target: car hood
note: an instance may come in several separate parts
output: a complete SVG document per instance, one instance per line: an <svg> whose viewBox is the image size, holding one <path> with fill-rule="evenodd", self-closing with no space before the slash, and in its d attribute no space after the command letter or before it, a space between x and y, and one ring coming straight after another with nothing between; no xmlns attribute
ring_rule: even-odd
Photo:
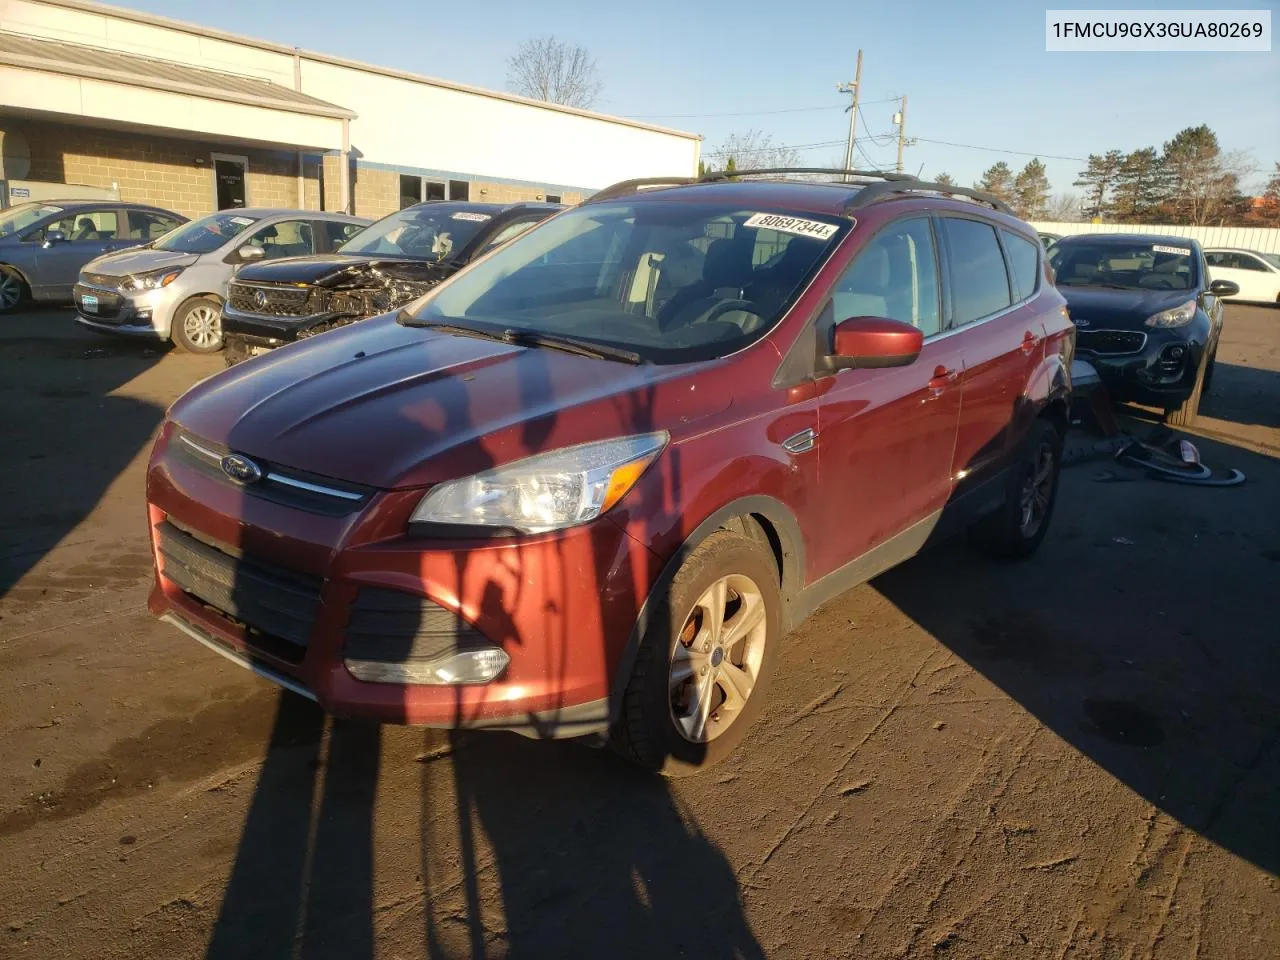
<svg viewBox="0 0 1280 960"><path fill-rule="evenodd" d="M723 392L694 389L692 366L630 365L560 352L401 326L390 313L278 349L206 379L176 401L169 417L194 435L285 467L386 489L424 486L563 446L677 426L685 428L733 403Z"/></svg>
<svg viewBox="0 0 1280 960"><path fill-rule="evenodd" d="M1110 329L1125 329L1142 330L1146 319L1157 313L1179 306L1196 297L1196 290L1119 290L1106 288L1059 285L1058 290L1066 299L1070 317L1081 326L1099 327L1104 324Z"/></svg>
<svg viewBox="0 0 1280 960"><path fill-rule="evenodd" d="M123 250L98 257L84 266L83 271L98 273L109 276L125 276L142 272L177 266L185 267L195 263L199 255L190 253L163 251L145 247L137 247Z"/></svg>
<svg viewBox="0 0 1280 960"><path fill-rule="evenodd" d="M237 279L253 282L280 283L303 283L332 288L359 286L371 278L429 282L442 279L453 271L451 267L415 259L372 256L332 254L328 255L293 258L250 264L243 267L237 272Z"/></svg>

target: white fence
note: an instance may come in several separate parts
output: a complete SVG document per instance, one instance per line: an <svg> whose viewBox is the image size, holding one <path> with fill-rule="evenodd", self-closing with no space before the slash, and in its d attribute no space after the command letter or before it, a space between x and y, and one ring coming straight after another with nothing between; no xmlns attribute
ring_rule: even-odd
<svg viewBox="0 0 1280 960"><path fill-rule="evenodd" d="M1268 253L1280 253L1280 229L1270 228L1170 226L1165 225L1101 224L1070 222L1035 222L1033 225L1037 231L1065 235L1071 235L1091 233L1126 233L1153 234L1194 239L1207 249L1217 247L1232 247Z"/></svg>

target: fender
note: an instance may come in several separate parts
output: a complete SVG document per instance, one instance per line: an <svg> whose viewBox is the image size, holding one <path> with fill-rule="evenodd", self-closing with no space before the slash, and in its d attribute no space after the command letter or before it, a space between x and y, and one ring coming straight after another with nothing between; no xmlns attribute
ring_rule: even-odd
<svg viewBox="0 0 1280 960"><path fill-rule="evenodd" d="M781 585L783 634L789 633L795 624L796 602L803 588L804 548L799 525L789 508L775 498L761 495L752 495L730 501L705 518L684 541L664 566L648 594L639 612L616 671L609 706L609 723L616 723L621 707L621 696L625 691L638 653L640 642L650 623L654 611L665 594L680 567L697 546L733 518L755 514L766 518L777 533L782 558Z"/></svg>

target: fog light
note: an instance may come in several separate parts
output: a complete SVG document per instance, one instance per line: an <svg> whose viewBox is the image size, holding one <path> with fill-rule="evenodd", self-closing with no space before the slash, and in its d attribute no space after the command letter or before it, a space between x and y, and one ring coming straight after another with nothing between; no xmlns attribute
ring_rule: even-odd
<svg viewBox="0 0 1280 960"><path fill-rule="evenodd" d="M1180 360L1183 356L1185 352L1184 348L1179 346L1169 348L1168 353L1168 358L1175 360Z"/></svg>
<svg viewBox="0 0 1280 960"><path fill-rule="evenodd" d="M146 323L150 323L152 319L152 309L141 309L136 311L135 316L137 320L142 321Z"/></svg>
<svg viewBox="0 0 1280 960"><path fill-rule="evenodd" d="M363 659L348 659L344 661L349 672L358 679L369 682L440 685L480 684L489 682L499 677L509 663L509 657L504 650L493 646L456 652L430 660L407 660L394 662Z"/></svg>

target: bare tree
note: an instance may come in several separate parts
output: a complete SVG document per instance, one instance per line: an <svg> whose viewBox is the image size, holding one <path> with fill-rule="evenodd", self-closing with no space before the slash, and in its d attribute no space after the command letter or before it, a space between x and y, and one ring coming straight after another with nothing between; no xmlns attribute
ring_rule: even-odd
<svg viewBox="0 0 1280 960"><path fill-rule="evenodd" d="M1075 193L1056 194L1050 198L1047 207L1046 218L1052 222L1080 222L1083 218L1083 213L1081 199L1079 195Z"/></svg>
<svg viewBox="0 0 1280 960"><path fill-rule="evenodd" d="M526 40L508 61L508 87L514 92L531 98L588 110L597 102L602 86L595 61L584 47L567 44L552 36Z"/></svg>
<svg viewBox="0 0 1280 960"><path fill-rule="evenodd" d="M771 135L752 129L742 133L729 134L716 148L706 154L706 165L709 170L726 170L731 160L735 169L739 170L802 166L801 153L793 147L774 143Z"/></svg>

